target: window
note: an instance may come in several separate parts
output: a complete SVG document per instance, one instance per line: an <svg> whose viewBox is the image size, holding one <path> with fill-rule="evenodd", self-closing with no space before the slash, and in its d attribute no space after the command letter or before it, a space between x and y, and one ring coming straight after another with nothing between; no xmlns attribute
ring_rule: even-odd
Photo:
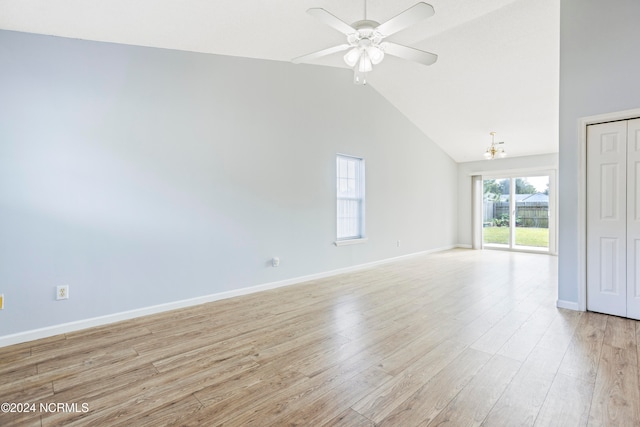
<svg viewBox="0 0 640 427"><path fill-rule="evenodd" d="M365 193L364 176L364 159L356 157L343 155L337 155L337 238L336 245L361 242L365 240L364 225L364 197Z"/></svg>

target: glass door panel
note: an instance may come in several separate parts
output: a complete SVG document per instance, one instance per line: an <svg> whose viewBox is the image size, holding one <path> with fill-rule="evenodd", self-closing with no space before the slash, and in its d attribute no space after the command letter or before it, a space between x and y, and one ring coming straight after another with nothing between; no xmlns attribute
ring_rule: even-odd
<svg viewBox="0 0 640 427"><path fill-rule="evenodd" d="M510 247L511 234L510 227L510 178L503 179L489 179L483 180L483 243L485 246Z"/></svg>
<svg viewBox="0 0 640 427"><path fill-rule="evenodd" d="M533 177L526 177L512 178L512 181L515 185L515 225L514 229L515 237L515 247L523 249L549 250L549 176L535 176Z"/></svg>

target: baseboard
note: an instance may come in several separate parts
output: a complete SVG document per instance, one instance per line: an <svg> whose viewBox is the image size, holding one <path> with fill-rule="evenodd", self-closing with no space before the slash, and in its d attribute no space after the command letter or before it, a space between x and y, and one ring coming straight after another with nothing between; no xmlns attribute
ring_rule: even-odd
<svg viewBox="0 0 640 427"><path fill-rule="evenodd" d="M0 337L0 347L7 346L77 331L93 327L105 325L135 318L193 306L216 301L306 282L373 267L414 257L452 249L458 245L453 245L445 247L437 248L419 252L357 265L294 278L247 287L219 293L162 304L91 318L46 327Z"/></svg>
<svg viewBox="0 0 640 427"><path fill-rule="evenodd" d="M456 243L455 248L472 249L472 245L468 244L457 244Z"/></svg>
<svg viewBox="0 0 640 427"><path fill-rule="evenodd" d="M557 300L556 306L559 308L562 308L577 311L581 311L577 302L568 301L564 300Z"/></svg>

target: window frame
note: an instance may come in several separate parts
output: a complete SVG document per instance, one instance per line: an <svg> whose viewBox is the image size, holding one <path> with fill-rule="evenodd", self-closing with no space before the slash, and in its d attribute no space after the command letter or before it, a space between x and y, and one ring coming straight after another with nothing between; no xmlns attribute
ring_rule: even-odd
<svg viewBox="0 0 640 427"><path fill-rule="evenodd" d="M363 243L367 241L365 230L365 196L366 192L365 183L365 160L363 157L337 153L336 156L336 169L335 173L336 181L336 239L334 243L337 246L349 245ZM341 226L340 223L345 220L341 218L341 202L346 200L358 202L356 222L357 233L349 235L339 235ZM341 196L340 187L341 181L352 179L355 180L355 195L345 197ZM348 171L346 176L341 175L341 161L350 161L356 161L356 172L351 178Z"/></svg>

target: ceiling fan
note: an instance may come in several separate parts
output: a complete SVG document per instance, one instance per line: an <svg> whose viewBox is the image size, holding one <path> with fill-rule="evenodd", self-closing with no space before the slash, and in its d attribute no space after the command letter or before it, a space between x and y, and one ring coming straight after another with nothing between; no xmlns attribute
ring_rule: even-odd
<svg viewBox="0 0 640 427"><path fill-rule="evenodd" d="M343 44L292 59L294 63L308 62L330 54L348 50L344 57L345 63L354 69L354 84L366 84L367 73L373 69L373 65L379 64L387 54L426 65L430 65L436 62L437 55L429 52L386 41L385 38L398 32L410 26L435 14L434 7L421 1L382 24L366 19L366 0L365 1L365 19L349 25L324 9L320 8L311 8L306 12L347 36L347 43Z"/></svg>

